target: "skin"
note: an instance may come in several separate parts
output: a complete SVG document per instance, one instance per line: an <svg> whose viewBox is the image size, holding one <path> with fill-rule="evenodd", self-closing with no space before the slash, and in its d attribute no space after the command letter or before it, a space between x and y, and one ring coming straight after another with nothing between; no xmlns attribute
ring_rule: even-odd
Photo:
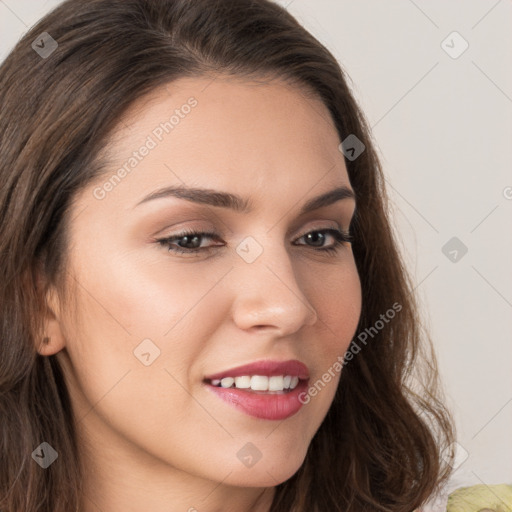
<svg viewBox="0 0 512 512"><path fill-rule="evenodd" d="M298 210L308 199L342 185L351 188L336 130L324 103L279 80L252 81L220 76L215 78L184 78L162 87L131 107L111 139L111 154L115 160L104 177L81 191L72 205L67 271L73 301L63 301L57 289L49 288L46 332L51 342L37 350L43 355L58 354L70 394L84 456L84 511L268 512L276 485L290 478L300 468L310 443L330 407L339 379L339 373L296 414L282 421L259 420L231 407L204 387L204 376L262 359L297 359L307 364L313 384L346 352L361 314L361 287L350 243L341 243L336 254L322 253L304 235L312 231L332 228L348 230L356 202L349 198L301 216ZM148 194L164 186L184 184L230 192L250 199L254 208L249 214L174 198L159 198L134 207ZM192 96L199 102L128 175L100 200L93 194L146 140L149 134ZM154 240L179 233L183 228L215 230L221 241L202 237L201 247L214 247L208 252L197 255L174 254ZM252 236L264 250L254 262L248 263L234 250L246 236ZM160 349L160 355L147 367L133 354L137 346L148 337ZM250 469L237 458L237 452L250 441L263 455ZM327 233L322 246L334 246L334 238Z"/></svg>

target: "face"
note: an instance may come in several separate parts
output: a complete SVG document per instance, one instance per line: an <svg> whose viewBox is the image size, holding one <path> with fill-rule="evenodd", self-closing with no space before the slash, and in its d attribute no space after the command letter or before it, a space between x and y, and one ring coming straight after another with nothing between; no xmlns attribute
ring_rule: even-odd
<svg viewBox="0 0 512 512"><path fill-rule="evenodd" d="M337 240L337 233L348 230L355 207L354 199L339 194L320 205L310 205L312 199L342 187L352 191L337 133L324 105L281 81L251 82L219 77L215 80L198 78L179 79L136 104L119 125L110 145L111 165L103 177L79 193L71 211L68 275L75 290L76 310L61 301L49 351L55 351L64 370L78 424L93 453L111 453L110 465L124 456L150 467L166 467L182 474L238 486L275 486L292 476L302 465L308 446L330 407L341 374L335 370L326 384L322 377L342 357L355 333L361 309L360 283L350 243ZM206 189L231 196L169 192L170 187ZM303 391L319 381L324 381L315 396L298 398L298 389ZM278 375L301 377L294 391L278 389L295 381ZM204 379L215 375L224 378L217 388ZM250 384L256 389L231 389L233 377L242 388ZM255 367L235 372L236 367L255 363Z"/></svg>

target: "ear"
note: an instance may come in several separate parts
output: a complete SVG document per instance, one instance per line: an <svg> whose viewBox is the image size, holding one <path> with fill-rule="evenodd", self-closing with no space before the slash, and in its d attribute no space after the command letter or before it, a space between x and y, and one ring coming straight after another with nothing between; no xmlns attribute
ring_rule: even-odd
<svg viewBox="0 0 512 512"><path fill-rule="evenodd" d="M65 347L65 337L61 325L61 310L59 298L55 288L51 286L44 293L45 297L43 325L43 334L42 339L36 340L38 345L36 349L40 355L47 356L55 354Z"/></svg>

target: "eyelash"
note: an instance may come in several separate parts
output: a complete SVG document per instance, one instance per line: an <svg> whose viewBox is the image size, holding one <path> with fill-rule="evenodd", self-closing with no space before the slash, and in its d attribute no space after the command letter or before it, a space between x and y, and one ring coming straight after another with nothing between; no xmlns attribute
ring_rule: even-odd
<svg viewBox="0 0 512 512"><path fill-rule="evenodd" d="M204 251L208 251L218 246L191 249L183 248L172 243L185 237L205 237L219 240L220 238L218 234L212 231L207 230L203 231L185 230L173 236L155 240L162 246L167 247L170 252L181 254L196 254ZM318 248L312 247L314 250L331 254L337 253L340 249L343 243L349 243L353 242L353 236L348 232L326 227L325 229L312 230L299 237L299 239L303 238L309 234L314 233L328 233L333 237L335 241L333 246L325 248Z"/></svg>

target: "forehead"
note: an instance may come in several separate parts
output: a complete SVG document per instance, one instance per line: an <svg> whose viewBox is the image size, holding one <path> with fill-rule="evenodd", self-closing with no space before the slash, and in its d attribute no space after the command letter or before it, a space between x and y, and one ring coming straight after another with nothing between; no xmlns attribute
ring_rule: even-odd
<svg viewBox="0 0 512 512"><path fill-rule="evenodd" d="M216 76L212 77L183 78L156 89L133 104L120 120L107 148L110 162L108 173L102 177L103 183L112 176L113 189L109 194L111 199L122 194L128 202L134 204L143 196L158 187L173 185L192 185L223 189L246 196L263 192L268 195L273 189L280 195L292 184L305 193L318 183L321 190L349 183L343 156L339 149L339 136L326 106L310 94L279 79L251 81L237 77Z"/></svg>

